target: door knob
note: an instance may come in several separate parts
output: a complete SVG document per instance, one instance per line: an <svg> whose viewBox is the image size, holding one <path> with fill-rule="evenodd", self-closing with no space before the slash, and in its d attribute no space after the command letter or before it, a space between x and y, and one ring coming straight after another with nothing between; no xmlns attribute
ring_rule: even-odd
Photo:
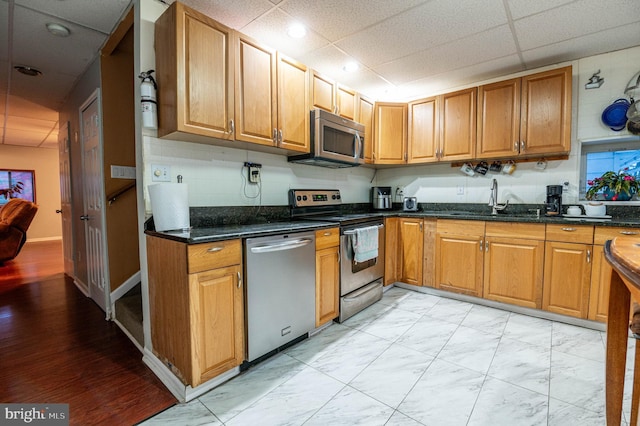
<svg viewBox="0 0 640 426"><path fill-rule="evenodd" d="M80 220L85 220L83 221L89 220L89 216L87 215L81 215L80 218Z"/></svg>
<svg viewBox="0 0 640 426"><path fill-rule="evenodd" d="M60 209L56 209L56 211L54 211L58 214L61 214L62 212L62 210Z"/></svg>

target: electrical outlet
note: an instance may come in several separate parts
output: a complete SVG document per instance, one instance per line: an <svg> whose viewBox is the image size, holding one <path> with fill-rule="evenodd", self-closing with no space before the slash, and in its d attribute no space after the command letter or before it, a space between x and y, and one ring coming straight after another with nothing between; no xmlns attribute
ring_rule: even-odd
<svg viewBox="0 0 640 426"><path fill-rule="evenodd" d="M570 183L569 181L561 180L560 182L559 180L559 185L562 185L563 187L563 192L565 193L569 191L570 187Z"/></svg>
<svg viewBox="0 0 640 426"><path fill-rule="evenodd" d="M249 168L249 181L252 183L258 183L260 180L260 169L256 167L252 166L250 167Z"/></svg>
<svg viewBox="0 0 640 426"><path fill-rule="evenodd" d="M457 190L456 194L459 195L464 195L464 186L460 185L457 186Z"/></svg>
<svg viewBox="0 0 640 426"><path fill-rule="evenodd" d="M152 175L152 182L171 182L171 170L170 166L158 165L151 165Z"/></svg>

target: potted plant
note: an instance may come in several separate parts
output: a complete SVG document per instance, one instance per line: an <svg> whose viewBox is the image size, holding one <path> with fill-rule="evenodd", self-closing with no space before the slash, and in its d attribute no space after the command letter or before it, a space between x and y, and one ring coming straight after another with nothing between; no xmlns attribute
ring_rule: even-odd
<svg viewBox="0 0 640 426"><path fill-rule="evenodd" d="M599 193L601 192L605 200L616 201L629 201L638 191L640 184L636 178L628 173L628 167L616 173L613 171L607 171L600 177L588 181L589 188L586 193L586 199L591 200Z"/></svg>

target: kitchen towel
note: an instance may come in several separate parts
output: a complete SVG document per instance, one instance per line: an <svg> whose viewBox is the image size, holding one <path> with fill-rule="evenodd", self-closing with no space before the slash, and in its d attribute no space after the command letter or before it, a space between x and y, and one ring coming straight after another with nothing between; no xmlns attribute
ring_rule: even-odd
<svg viewBox="0 0 640 426"><path fill-rule="evenodd" d="M351 238L352 245L354 253L354 259L356 263L364 262L365 261L376 258L378 255L378 226L370 226L366 227L355 229L354 233Z"/></svg>
<svg viewBox="0 0 640 426"><path fill-rule="evenodd" d="M148 186L154 223L156 231L181 230L190 228L188 197L188 188L187 184L181 183L160 183Z"/></svg>

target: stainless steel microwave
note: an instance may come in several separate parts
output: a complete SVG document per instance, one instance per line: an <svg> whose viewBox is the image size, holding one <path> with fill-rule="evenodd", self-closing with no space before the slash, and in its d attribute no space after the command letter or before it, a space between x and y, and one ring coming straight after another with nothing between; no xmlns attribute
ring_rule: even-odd
<svg viewBox="0 0 640 426"><path fill-rule="evenodd" d="M364 142L365 126L359 123L319 109L315 109L310 111L310 153L287 157L289 162L301 163L333 168L353 167L364 163Z"/></svg>

